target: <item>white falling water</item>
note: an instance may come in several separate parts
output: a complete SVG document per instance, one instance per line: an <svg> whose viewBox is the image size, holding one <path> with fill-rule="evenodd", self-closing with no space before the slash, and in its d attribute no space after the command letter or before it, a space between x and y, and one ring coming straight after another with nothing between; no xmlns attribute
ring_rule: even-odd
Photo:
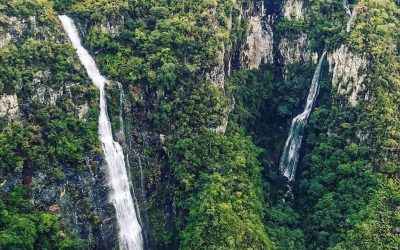
<svg viewBox="0 0 400 250"><path fill-rule="evenodd" d="M350 17L347 23L346 28L346 32L350 32L352 27L352 25L353 27L357 17L357 9L353 9L353 12L352 12Z"/></svg>
<svg viewBox="0 0 400 250"><path fill-rule="evenodd" d="M342 1L343 7L344 8L347 15L351 16L352 13L351 12L349 4L347 0L344 0Z"/></svg>
<svg viewBox="0 0 400 250"><path fill-rule="evenodd" d="M313 107L316 98L318 94L319 88L319 81L323 59L325 56L326 52L323 52L315 70L310 89L307 99L306 105L303 112L297 116L292 120L291 126L280 161L280 170L285 177L290 181L294 180L296 169L302 142L304 129Z"/></svg>
<svg viewBox="0 0 400 250"><path fill-rule="evenodd" d="M89 76L93 82L100 90L100 106L99 129L99 134L107 165L107 173L110 190L109 197L115 208L119 231L119 243L120 249L143 249L143 243L141 229L137 216L130 189L129 181L122 148L119 143L113 140L111 125L107 113L107 107L105 95L105 77L101 75L93 59L86 50L82 46L77 30L72 19L64 15L59 16L59 17L66 32L71 41L73 46L77 51L78 56L87 71Z"/></svg>

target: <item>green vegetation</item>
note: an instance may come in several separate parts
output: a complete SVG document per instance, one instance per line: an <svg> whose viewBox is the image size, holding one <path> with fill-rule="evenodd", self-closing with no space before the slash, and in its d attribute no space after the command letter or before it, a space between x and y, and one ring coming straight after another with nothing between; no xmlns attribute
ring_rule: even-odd
<svg viewBox="0 0 400 250"><path fill-rule="evenodd" d="M297 63L287 65L288 74L284 80L280 72L269 66L256 70L238 71L233 74L230 79L230 87L234 93L235 103L235 109L231 116L231 120L235 121L245 128L247 133L252 136L255 143L266 150L262 157L266 162L271 161L279 161L280 153L291 122L292 118L302 111L308 92L309 85L311 81L314 68L312 64L301 65ZM321 81L321 92L325 92L330 87L329 82Z"/></svg>
<svg viewBox="0 0 400 250"><path fill-rule="evenodd" d="M294 84L308 80L301 80L305 68L289 68L286 81L275 76L273 71L263 69L253 72L234 74L233 81L238 83L236 101L237 118L253 136L257 145L265 149L262 164L266 181L266 211L265 218L268 235L279 249L396 249L399 244L398 230L399 226L399 186L398 175L399 171L398 144L399 139L398 106L395 101L399 98L399 80L395 72L399 70L398 56L395 48L398 44L398 8L392 1L359 1L354 7L358 13L353 30L348 34L344 31L347 19L340 2L324 1L313 1L305 21L282 20L276 27L280 35L294 36L300 32L307 32L312 40L311 47L319 50L324 47L332 50L345 43L360 53L366 53L371 63L365 83L369 91L369 98L353 108L345 104L347 100L330 87L331 76L327 74L321 80L321 88L317 106L307 128L307 140L304 146L305 154L300 165L298 178L293 188L293 196L288 194L288 188L282 184L276 165L279 161L279 154L285 138L287 126L282 128L297 113L302 106L296 99L301 95L289 91L295 87L284 88L293 79ZM298 84L299 90L306 90L306 84L301 88ZM304 100L304 96L298 100Z"/></svg>
<svg viewBox="0 0 400 250"><path fill-rule="evenodd" d="M77 59L73 48L66 42L65 37L59 28L56 13L50 3L44 0L0 1L0 31L16 39L0 49L0 86L1 96L16 96L18 101L16 111L13 117L6 116L1 118L0 135L0 195L0 249L84 249L85 242L74 235L65 227L60 216L44 211L50 204L34 203L34 197L38 198L38 189L43 190L37 185L58 185L65 179L65 171L77 174L89 166L84 160L90 155L92 157L100 152L97 133L98 125L97 91L88 80ZM40 181L39 176L43 176L45 180Z"/></svg>
<svg viewBox="0 0 400 250"><path fill-rule="evenodd" d="M310 35L311 39L311 45L314 49L325 48L329 49L335 48L341 44L345 41L346 31L346 22L349 18L344 9L342 1L326 0L318 0L312 2L310 8L309 15L307 19L307 31Z"/></svg>
<svg viewBox="0 0 400 250"><path fill-rule="evenodd" d="M0 165L2 170L9 174L26 170L32 171L57 167L59 163L65 163L77 168L82 168L84 155L90 152L98 152L97 125L98 110L94 106L96 102L95 96L97 92L83 76L79 66L73 64L70 56L74 53L71 47L51 41L45 42L28 38L25 42L18 46L11 45L3 48L0 52L1 61L5 63L0 66L0 81L3 86L3 93L10 94L16 94L22 102L33 98L32 104L23 116L27 119L10 123L1 130L0 139L3 143L0 146ZM43 94L37 91L41 89L56 97L60 91L64 90L68 86L72 99L63 94L53 105L46 104L47 93ZM82 104L89 101L93 109L86 114L86 122L77 117L77 105ZM86 83L78 86L79 82Z"/></svg>
<svg viewBox="0 0 400 250"><path fill-rule="evenodd" d="M53 24L54 26L55 21L54 17L56 14L51 5L47 0L0 0L0 10L6 14L10 16L24 17L25 18L34 16L40 24L45 25L49 25L51 29Z"/></svg>
<svg viewBox="0 0 400 250"><path fill-rule="evenodd" d="M222 248L235 249L243 249L247 248L258 249L272 249L273 245L266 235L262 220L264 211L259 164L257 158L259 151L248 138L244 138L239 131L230 133L225 136L220 136L210 132L176 142L171 150L172 154L170 160L179 189L175 198L178 205L188 217L184 216L178 224L182 226L180 249L218 249Z"/></svg>
<svg viewBox="0 0 400 250"><path fill-rule="evenodd" d="M251 136L256 145L263 149L259 157L263 171L264 201L265 214L264 221L269 236L278 249L305 249L304 234L300 222L300 215L293 207L294 203L293 199L286 197L287 187L283 184L277 167L292 118L302 111L308 92L315 66L311 64L301 65L297 63L287 65L287 74L284 80L279 72L268 66L257 70L239 71L234 73L230 80L235 96L236 106L231 119L239 122ZM321 87L320 96L323 100L327 98L325 94L330 92L330 80L324 77L320 83ZM286 202L281 201L285 197Z"/></svg>
<svg viewBox="0 0 400 250"><path fill-rule="evenodd" d="M400 243L397 230L400 224L399 209L399 145L399 111L396 101L400 97L398 76L399 66L396 46L398 46L399 10L393 1L359 1L354 8L358 13L356 23L349 36L349 45L358 52L365 53L370 62L367 78L365 84L369 92L369 99L363 101L355 107L344 106L342 97L337 94L333 96L333 101L328 105L319 107L315 112L309 126L308 148L312 149L305 157L305 164L301 170L302 176L299 184L298 203L302 216L306 239L312 249L318 248L345 249L397 249Z"/></svg>
<svg viewBox="0 0 400 250"><path fill-rule="evenodd" d="M116 1L100 0L22 0L0 1L0 32L7 31L9 18L14 16L26 22L17 41L0 48L0 92L4 95L18 95L18 114L12 119L6 116L0 119L0 186L0 195L0 249L82 249L84 243L62 226L62 217L46 212L32 203L32 185L18 179L44 172L51 183L61 183L69 172L78 175L91 167L89 162L99 155L97 91L92 85L57 25L56 11L73 16L84 36L85 47L90 49L102 71L110 79L121 82L125 93L125 145L132 161L131 170L134 185L140 186L139 165L143 168L146 200L137 194L144 227L150 230L149 245L155 249L398 249L400 226L400 139L399 18L400 12L398 3L392 0L357 0L352 8L357 14L350 31L346 32L346 24L350 17L346 14L341 1L325 0L306 1L304 20L277 19L272 23L275 42L284 37L290 41L303 33L307 35L311 52L327 50L328 54L344 44L353 52L364 55L368 62L366 74L357 105L353 105L331 84L332 78L327 63L323 64L318 101L307 126L295 183L289 189L278 170L279 159L291 121L304 107L315 65L310 62L296 62L281 66L278 45L274 47L276 65L262 65L259 69L249 70L239 68L237 59L247 28L247 18L252 12L240 13L254 1L214 0L120 0ZM73 198L80 196L79 208L93 226L102 223L88 194L70 189ZM112 84L107 87L109 111L114 131L119 129L120 91ZM223 83L215 80L215 74L224 79ZM231 58L233 67L225 66Z"/></svg>
<svg viewBox="0 0 400 250"><path fill-rule="evenodd" d="M221 125L231 102L228 94L221 88L207 78L206 73L211 71L217 66L216 55L221 51L223 46L237 46L237 39L244 30L239 24L239 6L233 1L121 1L100 3L100 1L88 1L75 2L67 11L78 18L92 21L88 34L85 39L86 45L96 52L96 57L102 70L110 77L121 82L133 112L131 120L126 121L134 127L135 143L140 143L142 133L148 130L152 133L165 135L168 154L167 158L156 163L161 167L145 166L145 171L149 174L148 178L157 184L149 197L150 208L144 208L143 213L148 212L152 230L153 244L158 248L178 247L183 249L214 248L244 248L249 247L256 249L273 248L273 244L269 239L262 221L264 213L259 164L257 158L258 150L243 133L231 131L226 136L211 132ZM159 145L148 145L142 158L159 156ZM109 96L114 120L116 120L117 100L118 95L113 93ZM171 209L176 209L177 217L169 215ZM106 32L104 27L111 25L115 27ZM235 24L232 31L228 30L230 22ZM230 175L236 175L237 181L233 182ZM216 15L209 12L210 8L216 10Z"/></svg>
<svg viewBox="0 0 400 250"><path fill-rule="evenodd" d="M28 187L19 186L9 193L7 197L1 196L0 205L0 248L13 250L22 249L52 249L73 250L84 249L84 242L71 234L61 231L58 217L52 214L36 211L33 208L30 198L31 195Z"/></svg>

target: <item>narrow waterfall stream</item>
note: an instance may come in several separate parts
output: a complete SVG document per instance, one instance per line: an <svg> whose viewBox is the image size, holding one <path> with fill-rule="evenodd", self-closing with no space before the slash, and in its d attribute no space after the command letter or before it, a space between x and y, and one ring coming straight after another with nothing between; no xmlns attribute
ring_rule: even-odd
<svg viewBox="0 0 400 250"><path fill-rule="evenodd" d="M130 189L128 174L126 169L124 156L122 148L118 142L114 141L111 128L111 124L107 114L107 106L105 94L105 77L101 75L97 67L93 58L91 57L86 49L82 47L79 35L72 19L64 15L59 16L59 17L66 32L71 41L73 46L77 51L78 56L87 71L89 76L93 82L100 90L100 106L99 129L99 134L107 165L107 173L110 190L109 197L115 208L119 231L119 245L120 249L133 249L138 250L143 249L142 229L139 223Z"/></svg>
<svg viewBox="0 0 400 250"><path fill-rule="evenodd" d="M350 7L348 1L349 0L343 0L342 2L343 8L344 8L347 15L351 16L352 13L351 12Z"/></svg>
<svg viewBox="0 0 400 250"><path fill-rule="evenodd" d="M350 17L348 21L347 20L346 28L346 32L350 32L352 27L355 23L357 16L357 9L355 8L351 11L350 12Z"/></svg>
<svg viewBox="0 0 400 250"><path fill-rule="evenodd" d="M307 99L306 105L303 112L297 116L292 120L291 126L280 161L279 167L281 172L290 181L294 180L295 176L296 169L300 151L303 137L304 128L311 113L316 98L318 94L319 88L319 81L321 70L322 63L325 56L327 52L324 51L320 58L315 70L313 77L309 93Z"/></svg>

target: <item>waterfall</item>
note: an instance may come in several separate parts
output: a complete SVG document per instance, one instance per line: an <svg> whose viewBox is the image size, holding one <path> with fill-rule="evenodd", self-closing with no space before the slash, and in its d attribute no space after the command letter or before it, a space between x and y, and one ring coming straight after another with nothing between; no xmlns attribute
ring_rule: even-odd
<svg viewBox="0 0 400 250"><path fill-rule="evenodd" d="M306 105L303 112L297 116L292 120L291 126L288 137L286 141L284 149L281 158L279 167L282 174L286 177L291 181L294 179L298 160L302 142L304 129L313 107L316 98L318 94L319 88L319 81L321 70L322 63L325 56L326 52L324 51L320 58L314 73L309 93L307 99Z"/></svg>
<svg viewBox="0 0 400 250"><path fill-rule="evenodd" d="M346 32L350 32L352 27L354 24L357 17L357 9L353 9L353 11L347 23L346 28Z"/></svg>
<svg viewBox="0 0 400 250"><path fill-rule="evenodd" d="M107 174L110 190L109 198L115 208L119 232L119 243L120 249L143 249L143 244L141 228L137 217L135 208L130 189L129 181L123 151L121 146L118 142L114 141L111 128L111 124L107 114L107 107L105 95L105 77L101 75L96 65L94 60L82 46L77 30L72 19L64 15L59 16L59 17L66 32L71 41L73 46L76 50L80 60L94 84L99 88L100 92L99 136L101 141L107 167Z"/></svg>
<svg viewBox="0 0 400 250"><path fill-rule="evenodd" d="M347 0L344 0L342 1L343 7L344 8L347 15L351 16L352 13L351 12L349 4Z"/></svg>

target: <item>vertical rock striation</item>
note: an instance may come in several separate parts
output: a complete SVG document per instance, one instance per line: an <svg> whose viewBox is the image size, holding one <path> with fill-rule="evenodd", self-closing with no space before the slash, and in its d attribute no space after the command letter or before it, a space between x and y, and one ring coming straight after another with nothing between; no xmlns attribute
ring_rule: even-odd
<svg viewBox="0 0 400 250"><path fill-rule="evenodd" d="M17 117L19 112L19 108L18 99L16 94L10 95L2 94L4 95L0 96L0 116L4 116L11 120L16 118Z"/></svg>
<svg viewBox="0 0 400 250"><path fill-rule="evenodd" d="M305 12L304 3L302 0L285 0L283 6L283 17L289 20L304 20L305 16Z"/></svg>
<svg viewBox="0 0 400 250"><path fill-rule="evenodd" d="M273 55L274 34L271 26L272 20L271 16L266 16L266 9L263 1L261 3L250 5L248 9L244 10L242 15L249 20L248 27L246 34L246 39L242 49L240 62L243 66L250 69L258 69L261 64L272 64L274 60Z"/></svg>
<svg viewBox="0 0 400 250"><path fill-rule="evenodd" d="M367 69L368 63L365 55L362 55L352 52L347 46L343 45L331 53L328 54L329 70L332 74L332 85L335 90L340 94L346 96L348 101L351 106L356 106L360 100L368 96L360 96L360 93L365 90L364 81L367 75Z"/></svg>

